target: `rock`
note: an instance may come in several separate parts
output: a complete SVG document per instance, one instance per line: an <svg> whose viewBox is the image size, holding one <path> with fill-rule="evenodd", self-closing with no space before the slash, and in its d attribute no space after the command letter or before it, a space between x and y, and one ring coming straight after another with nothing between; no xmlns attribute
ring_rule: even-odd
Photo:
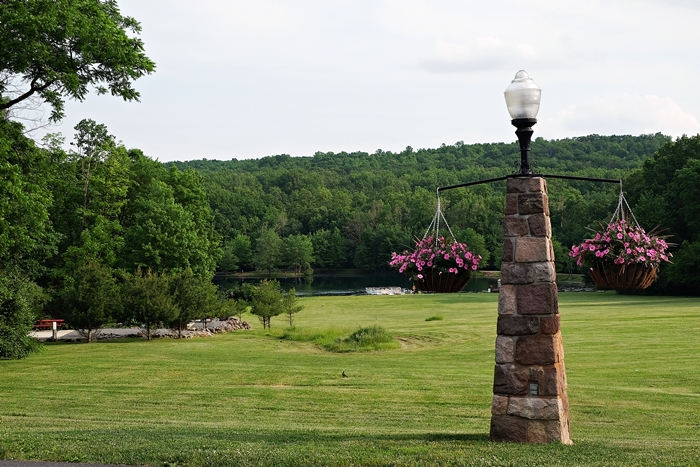
<svg viewBox="0 0 700 467"><path fill-rule="evenodd" d="M504 442L513 442L520 443L527 442L527 433L528 421L529 420L513 416L505 415L492 415L491 421L490 434L491 441Z"/></svg>

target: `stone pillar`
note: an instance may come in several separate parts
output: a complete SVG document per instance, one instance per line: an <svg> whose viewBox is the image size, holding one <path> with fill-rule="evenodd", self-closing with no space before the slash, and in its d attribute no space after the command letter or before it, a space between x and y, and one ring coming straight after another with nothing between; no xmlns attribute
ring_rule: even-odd
<svg viewBox="0 0 700 467"><path fill-rule="evenodd" d="M556 282L546 181L539 177L508 178L504 226L503 260L501 270L501 287L499 296L492 411L490 438L494 441L541 443L556 441L571 445L567 391Z"/></svg>

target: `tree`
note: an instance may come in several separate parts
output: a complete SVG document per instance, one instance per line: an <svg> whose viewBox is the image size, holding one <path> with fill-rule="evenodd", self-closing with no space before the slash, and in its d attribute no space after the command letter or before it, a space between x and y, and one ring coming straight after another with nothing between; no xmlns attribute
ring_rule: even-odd
<svg viewBox="0 0 700 467"><path fill-rule="evenodd" d="M291 235L286 237L283 242L282 251L282 256L286 265L293 268L297 274L306 271L310 269L310 264L313 260L313 245L309 236L301 234L297 235Z"/></svg>
<svg viewBox="0 0 700 467"><path fill-rule="evenodd" d="M552 237L552 249L554 254L556 270L558 272L565 272L569 274L570 278L576 267L576 261L574 257L569 256L569 249L564 247L559 241Z"/></svg>
<svg viewBox="0 0 700 467"><path fill-rule="evenodd" d="M218 301L216 305L216 309L220 317L225 317L236 316L240 320L242 320L242 315L250 308L250 303L243 299L237 299L229 297L227 293L220 293Z"/></svg>
<svg viewBox="0 0 700 467"><path fill-rule="evenodd" d="M145 273L138 269L135 274L128 279L125 289L125 297L126 311L130 314L130 318L139 323L145 328L147 339L151 340L153 327L171 323L176 320L179 311L170 293L170 278L164 274L153 273L148 269Z"/></svg>
<svg viewBox="0 0 700 467"><path fill-rule="evenodd" d="M242 299L228 299L229 302L234 302L232 309L232 314L242 320L242 316L245 312L249 310L250 306L249 302Z"/></svg>
<svg viewBox="0 0 700 467"><path fill-rule="evenodd" d="M271 275L272 270L277 268L280 262L282 250L282 241L277 233L271 229L265 229L256 242L256 249L255 256L253 260L256 270L268 271L268 275Z"/></svg>
<svg viewBox="0 0 700 467"><path fill-rule="evenodd" d="M64 240L61 246L64 251L62 256L67 275L76 266L90 262L96 262L110 267L115 265L124 245L123 230L121 222L128 201L127 194L131 183L130 170L131 161L125 148L114 143L114 137L108 134L106 127L91 120L83 120L76 127L75 145L78 152L71 151L63 164L68 170L60 170L54 185L54 196L57 200L57 209L52 214L52 220L63 235Z"/></svg>
<svg viewBox="0 0 700 467"><path fill-rule="evenodd" d="M83 182L82 184L83 204L81 214L81 233L85 226L85 219L87 214L89 185L95 167L103 161L109 153L114 144L114 137L108 134L106 126L97 123L93 120L89 119L82 119L75 127L76 132L74 145L77 147L78 151L71 154L71 159L78 161Z"/></svg>
<svg viewBox="0 0 700 467"><path fill-rule="evenodd" d="M0 65L0 110L13 108L32 99L48 103L52 110L49 120L56 122L64 117L64 98L83 101L92 86L98 94L110 93L127 101L138 100L140 94L131 86L134 80L155 70L155 65L145 54L142 39L132 36L141 33L140 24L132 17L122 16L115 0L5 0L0 3Z"/></svg>
<svg viewBox="0 0 700 467"><path fill-rule="evenodd" d="M197 274L208 274L213 267L209 254L210 246L209 240L199 235L192 214L174 199L172 188L162 181L152 180L138 199L133 202L131 209L134 214L133 223L127 227L125 234L125 253L122 260L125 268L130 271L139 266L158 272L180 270L190 267Z"/></svg>
<svg viewBox="0 0 700 467"><path fill-rule="evenodd" d="M392 251L401 251L411 244L411 235L407 230L399 225L393 224L381 224L374 228L370 228L365 230L362 235L362 239L356 250L354 261L355 265L360 268L369 271L387 267L390 260Z"/></svg>
<svg viewBox="0 0 700 467"><path fill-rule="evenodd" d="M688 291L693 291L696 295L700 289L700 241L690 242L684 241L680 247L679 251L674 256L673 266L669 270L669 279L675 283L680 285Z"/></svg>
<svg viewBox="0 0 700 467"><path fill-rule="evenodd" d="M47 188L51 178L51 163L45 152L39 150L31 140L22 134L22 127L19 123L10 122L0 117L0 269L12 274L20 273L29 277L35 277L41 272L44 260L55 252L56 236L49 221L49 209L53 203L51 193Z"/></svg>
<svg viewBox="0 0 700 467"><path fill-rule="evenodd" d="M67 323L77 329L86 337L88 342L92 342L101 329L112 320L113 315L121 309L121 290L112 274L111 269L97 263L91 262L77 268L69 278L69 282L65 287L62 294Z"/></svg>
<svg viewBox="0 0 700 467"><path fill-rule="evenodd" d="M250 238L244 234L239 234L232 239L224 243L223 249L223 254L218 264L218 270L226 272L230 272L247 267L250 265L252 258L252 251Z"/></svg>
<svg viewBox="0 0 700 467"><path fill-rule="evenodd" d="M45 261L55 253L56 234L49 221L49 209L53 200L47 187L50 183L52 168L46 152L39 150L32 141L24 136L20 124L8 121L0 115L0 358L22 358L37 347L36 341L28 336L33 324L43 305L43 292L34 282L45 270Z"/></svg>
<svg viewBox="0 0 700 467"><path fill-rule="evenodd" d="M291 328L293 325L293 315L304 309L303 305L299 304L295 288L291 288L288 292L284 294L283 305L284 313L288 315L289 319L289 324Z"/></svg>
<svg viewBox="0 0 700 467"><path fill-rule="evenodd" d="M666 230L661 233L670 235L669 241L680 244L680 248L674 255L673 263L661 268L658 288L667 293L684 293L697 294L700 281L700 224L700 205L697 201L700 197L700 134L693 137L684 136L663 146L653 157L645 162L642 169L632 174L625 183L629 192L628 199L641 225L649 229L658 226Z"/></svg>
<svg viewBox="0 0 700 467"><path fill-rule="evenodd" d="M38 342L33 338L29 334L44 302L44 296L41 288L32 282L19 275L3 271L0 275L0 359L21 359L39 347Z"/></svg>
<svg viewBox="0 0 700 467"><path fill-rule="evenodd" d="M343 238L339 229L336 226L332 231L321 229L314 233L311 237L314 255L314 264L322 268L340 268L346 261L346 240Z"/></svg>
<svg viewBox="0 0 700 467"><path fill-rule="evenodd" d="M283 295L281 291L279 282L275 280L265 280L261 282L252 298L251 313L259 317L263 324L263 328L270 328L270 322L272 317L277 316L284 313L283 299Z"/></svg>
<svg viewBox="0 0 700 467"><path fill-rule="evenodd" d="M221 235L214 228L214 217L205 192L201 174L190 168L181 171L175 166L170 166L168 173L168 177L166 181L172 189L175 202L191 215L194 225L194 229L201 247L193 250L190 262L196 274L214 274L217 260L221 257Z"/></svg>
<svg viewBox="0 0 700 467"><path fill-rule="evenodd" d="M195 276L189 267L173 277L171 284L175 304L178 309L178 315L171 325L176 326L178 330L178 337L181 337L182 330L186 328L187 323L200 317L209 315L217 304L217 289L209 278L201 276Z"/></svg>

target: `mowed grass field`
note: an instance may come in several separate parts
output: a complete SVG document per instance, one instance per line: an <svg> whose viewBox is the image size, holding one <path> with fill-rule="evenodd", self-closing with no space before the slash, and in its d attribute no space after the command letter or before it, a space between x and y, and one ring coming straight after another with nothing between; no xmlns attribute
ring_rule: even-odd
<svg viewBox="0 0 700 467"><path fill-rule="evenodd" d="M401 349L333 354L312 344L279 338L287 327L283 317L273 318L271 331L263 331L254 316L246 315L256 329L192 340L127 341L89 344L47 344L42 352L21 361L0 361L0 458L167 466L438 466L685 466L700 465L700 299L622 296L609 293L560 293L560 303L574 446L501 444L488 442L497 310L497 294L328 297L302 298L305 309L295 317L298 331L349 335L362 326L383 326L401 342Z"/></svg>

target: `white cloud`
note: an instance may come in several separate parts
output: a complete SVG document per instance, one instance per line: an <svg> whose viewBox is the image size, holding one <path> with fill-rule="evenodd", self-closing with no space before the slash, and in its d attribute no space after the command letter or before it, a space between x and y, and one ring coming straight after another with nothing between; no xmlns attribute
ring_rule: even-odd
<svg viewBox="0 0 700 467"><path fill-rule="evenodd" d="M499 70L510 70L518 63L532 63L536 58L535 46L528 44L523 44L511 41L504 41L491 37L480 37L468 43L463 43L441 40L436 41L435 51L433 56L422 60L420 66L428 71L438 73L465 72L473 72Z"/></svg>
<svg viewBox="0 0 700 467"><path fill-rule="evenodd" d="M683 134L694 135L700 133L700 121L670 98L651 95L638 95L623 93L594 96L590 96L557 112L554 116L543 119L540 125L547 136L560 138L594 133L601 134L643 134L660 132L676 137Z"/></svg>

